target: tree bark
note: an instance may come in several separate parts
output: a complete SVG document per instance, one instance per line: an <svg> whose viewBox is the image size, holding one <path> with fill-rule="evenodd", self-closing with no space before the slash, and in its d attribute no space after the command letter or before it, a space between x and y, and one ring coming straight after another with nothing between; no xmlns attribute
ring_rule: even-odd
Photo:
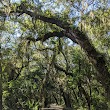
<svg viewBox="0 0 110 110"><path fill-rule="evenodd" d="M71 103L71 101L70 94L64 91L62 87L61 86L60 90L62 94L65 104L67 108L72 108Z"/></svg>
<svg viewBox="0 0 110 110"><path fill-rule="evenodd" d="M2 68L1 63L2 59L1 50L1 43L0 45L0 110L2 110Z"/></svg>
<svg viewBox="0 0 110 110"><path fill-rule="evenodd" d="M86 100L88 106L88 110L91 110L91 97L89 95L82 86L81 84L81 80L79 80L78 85L78 87L80 91L84 96Z"/></svg>

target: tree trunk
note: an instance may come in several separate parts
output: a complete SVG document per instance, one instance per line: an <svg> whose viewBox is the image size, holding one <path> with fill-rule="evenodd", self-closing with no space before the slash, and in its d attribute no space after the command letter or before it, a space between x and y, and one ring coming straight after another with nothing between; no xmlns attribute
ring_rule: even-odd
<svg viewBox="0 0 110 110"><path fill-rule="evenodd" d="M74 38L75 38L77 42L86 53L90 61L93 65L97 71L97 76L96 76L98 81L100 82L105 89L106 95L106 96L110 101L110 72L109 74L108 69L106 64L106 60L104 54L101 53L96 50L96 49L92 44L88 38L85 33L82 32L77 29L73 30L75 31L69 30L69 33L72 35L68 37L70 37L70 40L71 38L74 42Z"/></svg>
<svg viewBox="0 0 110 110"><path fill-rule="evenodd" d="M91 110L91 97L89 95L82 86L81 84L81 80L79 80L78 85L78 87L80 91L84 96L86 100L88 106L88 110Z"/></svg>
<svg viewBox="0 0 110 110"><path fill-rule="evenodd" d="M2 58L1 51L1 43L0 45L0 110L2 110L2 71L1 62Z"/></svg>
<svg viewBox="0 0 110 110"><path fill-rule="evenodd" d="M60 90L62 94L65 104L67 108L72 108L71 103L71 101L70 94L64 91L63 88L60 88Z"/></svg>

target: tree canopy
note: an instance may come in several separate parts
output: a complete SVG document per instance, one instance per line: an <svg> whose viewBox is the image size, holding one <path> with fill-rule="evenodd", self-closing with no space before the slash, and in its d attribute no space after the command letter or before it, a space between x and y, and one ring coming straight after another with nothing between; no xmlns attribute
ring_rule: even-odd
<svg viewBox="0 0 110 110"><path fill-rule="evenodd" d="M0 67L0 110L37 110L40 108L48 107L55 103L55 104L60 105L65 108L73 110L110 110L110 44L110 0L44 0L0 0L0 62L1 62Z"/></svg>

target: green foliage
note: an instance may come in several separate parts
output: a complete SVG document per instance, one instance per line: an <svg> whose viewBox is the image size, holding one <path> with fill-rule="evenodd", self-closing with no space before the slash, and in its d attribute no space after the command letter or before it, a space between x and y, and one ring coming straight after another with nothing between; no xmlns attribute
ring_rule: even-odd
<svg viewBox="0 0 110 110"><path fill-rule="evenodd" d="M104 89L96 77L97 76L97 72L93 66L82 48L68 39L64 37L65 38L57 38L58 36L54 36L55 38L51 38L43 42L44 35L50 32L59 31L64 30L67 34L69 30L67 31L53 24L42 21L23 13L21 15L18 11L23 11L20 8L21 4L24 4L24 6L27 10L32 12L36 15L40 15L46 17L58 19L65 23L69 22L71 30L74 30L76 25L80 29L88 34L91 40L94 47L102 53L106 54L108 64L106 65L110 71L109 55L110 56L110 22L109 18L110 14L110 8L105 9L101 8L94 10L90 11L89 13L85 13L81 16L77 16L78 12L76 9L76 15L70 15L73 7L69 4L79 4L79 10L81 7L82 0L73 0L63 1L59 0L52 2L51 0L47 1L43 0L41 2L38 6L31 1L27 0L23 0L19 3L14 3L8 4L8 8L7 7L7 3L0 8L0 17L4 17L3 21L4 22L0 21L0 37L2 49L0 51L2 55L1 59L2 73L3 102L3 110L38 110L39 107L43 107L48 106L52 103L58 103L56 104L68 107L66 101L71 103L71 108L78 110L85 110L89 109L88 100L90 100L90 110L110 110L109 102L105 96L106 94ZM42 41L35 42L38 37ZM7 14L6 9L10 9ZM30 38L33 41L29 41ZM57 65L58 67L54 66ZM48 7L45 6L48 5Z"/></svg>

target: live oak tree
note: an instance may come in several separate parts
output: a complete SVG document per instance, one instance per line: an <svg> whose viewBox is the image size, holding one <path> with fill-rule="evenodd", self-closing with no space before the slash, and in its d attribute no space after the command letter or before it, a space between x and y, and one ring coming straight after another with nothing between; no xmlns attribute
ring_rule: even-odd
<svg viewBox="0 0 110 110"><path fill-rule="evenodd" d="M110 86L109 88L110 82L110 78L109 80L110 75L108 70L106 62L106 58L105 58L104 54L101 53L95 49L95 48L90 41L88 36L87 33L84 32L79 29L78 28L78 27L73 26L73 28L71 28L71 24L66 21L60 20L59 19L59 18L52 17L48 17L45 15L37 14L37 11L35 14L34 10L31 9L31 12L25 4L24 2L22 3L16 8L15 12L12 10L10 13L11 16L11 13L16 13L21 15L25 13L26 14L30 16L35 20L41 20L41 21L53 24L59 27L61 31L58 31L54 30L56 31L46 33L43 37L44 38L39 37L36 39L32 39L28 38L28 40L36 40L36 41L40 40L44 41L50 38L51 37L58 36L56 37L61 37L65 36L70 39L74 42L81 46L86 53L89 59L96 69L98 73L97 74L97 80L101 82L101 83L105 89L105 90L107 93L107 97L108 97L110 90Z"/></svg>
<svg viewBox="0 0 110 110"><path fill-rule="evenodd" d="M20 2L20 4L14 3L5 3L5 1L2 1L1 8L0 12L2 20L9 23L13 22L17 23L18 27L14 29L21 28L17 30L21 30L19 34L21 35L21 39L25 39L25 43L26 49L25 51L20 48L18 52L19 53L17 53L20 58L20 60L23 56L25 54L26 58L24 58L25 62L23 62L24 63L28 64L31 58L29 57L29 53L31 53L30 49L27 47L31 45L32 40L34 42L40 41L45 43L48 40L53 38L54 39L50 42L56 46L59 42L59 46L56 51L59 51L64 55L63 45L59 41L64 37L68 38L74 42L75 44L79 45L86 54L89 60L97 71L95 75L97 79L97 81L101 83L105 90L107 99L110 100L110 76L108 64L107 60L106 55L98 50L95 46L94 39L93 41L91 36L97 37L98 36L108 35L109 29L109 18L107 19L109 16L110 10L109 12L108 2L103 3L99 1L99 5L97 2L91 0L91 2L86 0L86 1L75 0L67 1L61 1L59 0L47 2L47 4L50 3L49 9L46 5L46 1L37 4L27 0L27 1ZM63 72L67 75L74 77L74 75L72 72L68 72L68 64L66 64L67 68L66 69L62 68L55 63L55 59L56 55L54 57L53 55L52 63L56 69ZM86 94L88 94L84 89L82 86L83 81L79 80L78 78L78 83L79 91L84 95L86 100L88 104L89 107L90 105L90 97ZM11 79L19 77L20 74L22 69L27 67L29 66L23 64L20 68L16 68L16 71L12 72L13 73L17 74L17 77L16 75L11 78ZM96 11L95 9L87 11L91 6L92 8L94 3L97 7ZM77 10L76 14L80 13L80 16L75 17L75 11L70 8L73 8ZM101 11L102 15L102 20L97 14L99 10ZM44 77L44 85L42 85L42 87L46 85L46 80ZM59 5L61 5L59 10L58 11L57 5L61 4ZM53 37L58 37L58 41L57 42L55 38ZM45 97L45 92L46 90L43 91L44 96L41 97ZM102 7L102 9L98 9L98 6ZM20 43L19 47L25 45L21 44ZM64 8L63 12L59 12ZM80 62L76 62L79 63L79 69L80 67ZM52 8L53 6L55 9L54 11ZM105 31L103 32L102 33L104 27ZM45 104L45 100L41 99L42 100L43 100ZM60 89L63 91L65 90ZM100 39L100 37L97 38ZM104 4L105 6L102 5ZM99 14L101 17L100 13ZM50 76L45 76L48 77Z"/></svg>

